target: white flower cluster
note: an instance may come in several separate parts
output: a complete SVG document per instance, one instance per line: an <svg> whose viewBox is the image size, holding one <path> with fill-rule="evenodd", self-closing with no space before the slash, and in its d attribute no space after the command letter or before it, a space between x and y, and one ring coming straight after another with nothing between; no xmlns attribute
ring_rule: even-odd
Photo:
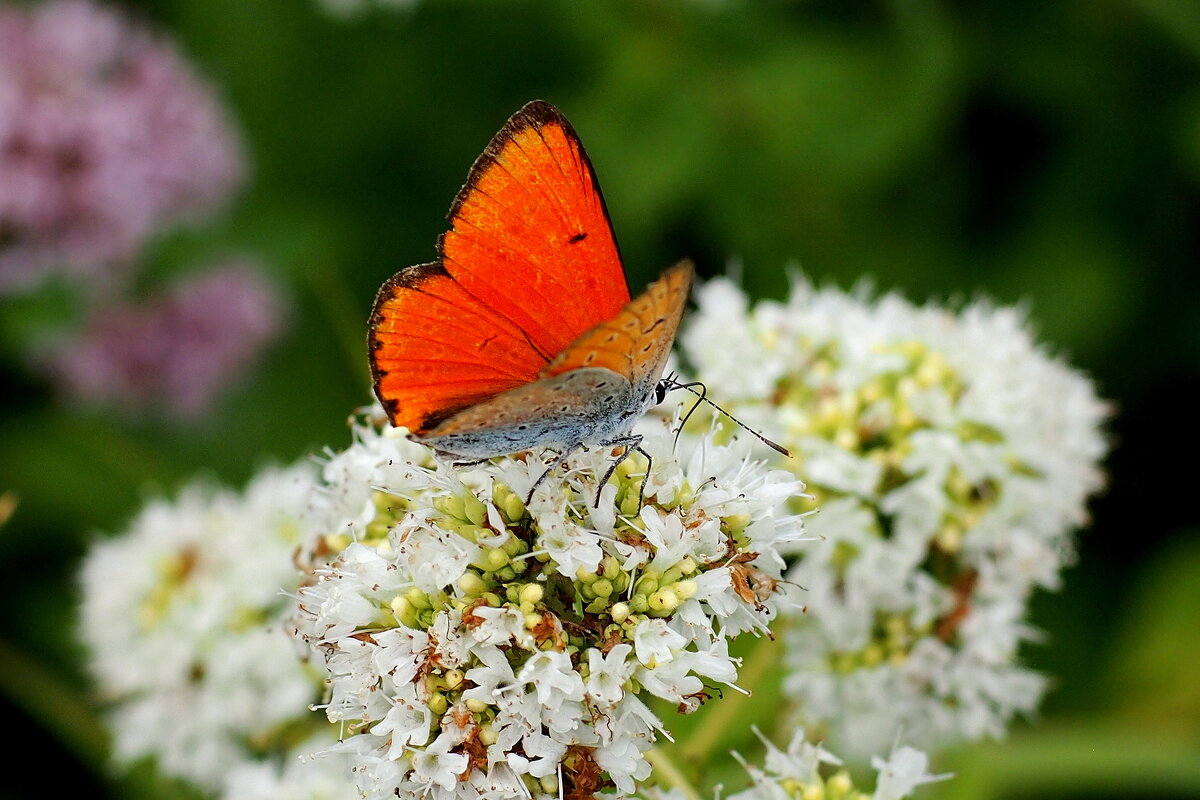
<svg viewBox="0 0 1200 800"><path fill-rule="evenodd" d="M90 650L90 667L114 731L116 757L124 762L152 756L164 772L188 780L222 797L247 800L285 795L291 798L353 798L348 766L333 759L318 764L298 761L299 755L331 744L336 730L308 710L320 698L321 680L284 628L292 603L281 591L299 585L293 553L313 536L299 517L315 484L316 470L303 466L262 472L242 495L197 483L186 488L175 501L152 501L122 536L95 544L82 569L81 636ZM337 781L327 776L340 772L341 792L328 791Z"/></svg>
<svg viewBox="0 0 1200 800"><path fill-rule="evenodd" d="M927 747L953 740L1002 735L1013 714L1033 711L1045 687L1045 678L1016 664L1018 646L1036 635L1025 621L1029 596L1036 587L1056 588L1062 567L1073 558L1072 531L1086 521L1085 499L1103 484L1097 464L1107 448L1100 429L1107 412L1088 380L1036 346L1020 311L976 303L956 312L935 306L916 307L893 294L876 299L797 282L787 303L762 302L751 311L744 295L727 280L717 280L699 290L699 310L683 335L684 353L717 402L797 454L786 466L807 480L821 510L807 527L822 540L804 548L788 577L808 590L801 598L810 612L794 621L788 635L791 670L787 685L803 717L847 755L861 756L887 748L895 737Z"/></svg>
<svg viewBox="0 0 1200 800"><path fill-rule="evenodd" d="M804 490L798 480L705 439L687 440L674 452L669 431L656 423L643 444L653 468L639 455L626 459L603 488L596 485L613 458L610 451L581 453L551 473L526 506L523 500L545 468L538 458L503 457L468 472L432 462L429 451L406 440L401 430L360 424L354 444L326 464L321 551L313 555L314 582L301 590L297 634L324 658L330 677L328 718L345 726L341 750L353 752L360 790L366 798L566 797L581 800L608 786L626 794L651 771L642 754L664 727L643 701L650 695L670 700L685 714L704 702L714 684L734 685L738 663L728 654L728 639L743 631L764 632L777 609L776 581L784 564L778 550L801 537L801 519L782 512L788 500Z"/></svg>
<svg viewBox="0 0 1200 800"><path fill-rule="evenodd" d="M751 788L729 796L727 800L808 800L812 798L839 798L843 800L900 800L911 795L918 786L950 778L950 774L934 775L928 772L929 760L925 753L907 746L895 749L888 759L872 757L872 766L877 773L875 790L870 794L856 788L848 771L840 768L823 777L822 771L843 766L841 760L823 748L807 742L804 729L796 729L786 751L763 738L767 752L761 769L738 758L750 774L753 784Z"/></svg>
<svg viewBox="0 0 1200 800"><path fill-rule="evenodd" d="M873 757L871 763L877 774L874 791L869 793L857 788L850 773L843 765L843 761L823 747L809 742L803 728L796 728L786 750L780 749L753 727L766 749L762 767L748 763L737 751L732 754L750 774L751 786L745 790L726 796L726 800L900 800L910 796L919 786L951 778L951 774L934 775L928 772L929 758L924 752L907 746L894 749L888 759ZM637 796L643 800L686 800L694 796L678 787L660 785L643 788ZM715 800L722 800L719 789Z"/></svg>

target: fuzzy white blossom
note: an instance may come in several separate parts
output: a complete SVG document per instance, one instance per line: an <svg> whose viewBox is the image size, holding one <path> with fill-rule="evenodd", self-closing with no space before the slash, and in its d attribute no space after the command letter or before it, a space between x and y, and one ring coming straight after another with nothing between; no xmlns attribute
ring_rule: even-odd
<svg viewBox="0 0 1200 800"><path fill-rule="evenodd" d="M642 447L653 461L642 493L647 460L637 453L620 464L603 490L596 485L613 458L609 449L579 453L551 473L526 504L525 496L546 467L537 456L504 457L465 471L440 462L397 430L368 417L357 427L354 445L328 460L313 518L326 534L310 557L314 580L300 590L296 633L329 668L328 718L343 725L344 741L335 749L354 758L359 789L365 798L587 797L607 787L628 795L651 771L643 753L665 727L643 702L656 695L690 712L713 695L712 686L736 682L738 662L728 654L728 638L744 631L763 633L778 610L779 549L802 538L802 520L785 506L804 486L790 474L749 460L738 447L713 445L710 437L686 438L676 450L666 426L650 421Z"/></svg>
<svg viewBox="0 0 1200 800"><path fill-rule="evenodd" d="M284 623L291 606L283 591L295 592L299 581L293 554L313 536L302 518L317 476L310 466L263 471L242 494L199 483L186 487L175 500L152 501L121 536L96 543L83 566L80 636L89 648L91 672L113 730L116 758L124 763L151 756L163 772L186 779L226 800L279 797L352 798L348 765L334 756L317 766L299 762L300 755L330 744L335 731L308 707L321 698L321 678L289 636ZM295 735L308 729L315 738L295 748ZM341 775L341 791L331 791L335 772Z"/></svg>
<svg viewBox="0 0 1200 800"><path fill-rule="evenodd" d="M1108 411L1089 380L1036 345L1022 311L980 302L954 310L934 305L916 306L897 296L819 289L798 278L786 303L762 302L751 308L747 298L728 280L716 280L698 290L699 309L682 335L685 356L717 402L797 455L784 465L805 478L820 508L807 527L820 541L804 546L787 578L805 589L795 597L809 612L795 619L786 637L791 669L785 685L806 723L849 757L861 758L900 740L929 748L949 741L1002 735L1014 714L1034 711L1047 684L1044 677L1018 664L1020 644L1037 636L1026 620L1030 595L1036 588L1057 589L1061 571L1074 558L1073 532L1087 520L1086 501L1104 483L1098 465L1107 448L1100 427Z"/></svg>

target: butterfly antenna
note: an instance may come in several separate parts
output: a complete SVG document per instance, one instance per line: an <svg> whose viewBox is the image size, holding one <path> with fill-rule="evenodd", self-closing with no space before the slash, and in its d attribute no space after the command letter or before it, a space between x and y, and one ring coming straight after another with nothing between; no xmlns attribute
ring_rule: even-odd
<svg viewBox="0 0 1200 800"><path fill-rule="evenodd" d="M696 386L700 387L700 393L698 399L682 417L674 433L673 449L677 449L679 438L687 422L702 402L706 401L707 387L700 381L680 385L675 379L675 373L673 372L660 381L659 390L664 397L669 388L684 388L690 391Z"/></svg>
<svg viewBox="0 0 1200 800"><path fill-rule="evenodd" d="M676 442L683 427L692 414L701 403L708 403L739 426L776 451L787 457L792 457L790 451L769 439L759 432L746 425L716 403L707 398L707 390L705 385L699 381L684 383L675 380L671 375L660 380L660 389L664 388L668 390L682 389L696 395L698 399L684 416L676 433ZM699 392L695 387L701 387Z"/></svg>

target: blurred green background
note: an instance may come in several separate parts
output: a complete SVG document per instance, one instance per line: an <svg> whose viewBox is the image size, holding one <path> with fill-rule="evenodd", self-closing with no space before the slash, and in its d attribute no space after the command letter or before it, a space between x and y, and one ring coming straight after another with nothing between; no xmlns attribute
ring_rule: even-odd
<svg viewBox="0 0 1200 800"><path fill-rule="evenodd" d="M1038 596L1032 617L1047 641L1026 651L1027 662L1057 678L1039 721L1017 723L1008 741L952 752L936 766L960 772L939 794L966 797L1200 797L1200 547L1194 498L1200 363L1200 4L1178 0L1080 0L1076 2L821 2L417 3L413 8L337 20L309 0L146 0L125 5L170 34L222 92L247 141L253 176L233 209L213 226L162 238L150 252L151 274L163 279L195 259L232 251L257 253L286 287L293 306L288 334L206 420L180 425L60 406L19 357L20 307L0 308L0 490L13 489L20 505L0 534L3 624L0 669L12 765L45 753L57 764L55 782L93 796L125 796L129 784L104 774L73 629L76 565L97 531L118 531L146 499L200 472L239 485L259 466L347 444L346 416L370 397L363 340L367 315L377 286L402 266L430 259L447 210L472 161L508 116L532 98L556 103L579 130L599 174L635 291L680 256L692 257L704 277L722 274L734 259L752 296L783 297L789 265L845 287L863 278L916 299L988 296L1029 305L1043 340L1093 376L1114 407L1108 491L1093 503L1094 525L1080 535L1080 558L1060 594ZM10 783L0 795L34 797Z"/></svg>

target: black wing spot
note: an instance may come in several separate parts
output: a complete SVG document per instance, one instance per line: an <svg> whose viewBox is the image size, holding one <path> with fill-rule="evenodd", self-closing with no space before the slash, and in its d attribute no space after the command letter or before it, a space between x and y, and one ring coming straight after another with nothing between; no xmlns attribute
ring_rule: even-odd
<svg viewBox="0 0 1200 800"><path fill-rule="evenodd" d="M587 238L588 234L585 232L581 232L571 236L568 240L570 244L576 244L582 241Z"/></svg>
<svg viewBox="0 0 1200 800"><path fill-rule="evenodd" d="M642 331L642 335L648 335L654 331L659 325L664 323L664 318L660 317L650 326Z"/></svg>

